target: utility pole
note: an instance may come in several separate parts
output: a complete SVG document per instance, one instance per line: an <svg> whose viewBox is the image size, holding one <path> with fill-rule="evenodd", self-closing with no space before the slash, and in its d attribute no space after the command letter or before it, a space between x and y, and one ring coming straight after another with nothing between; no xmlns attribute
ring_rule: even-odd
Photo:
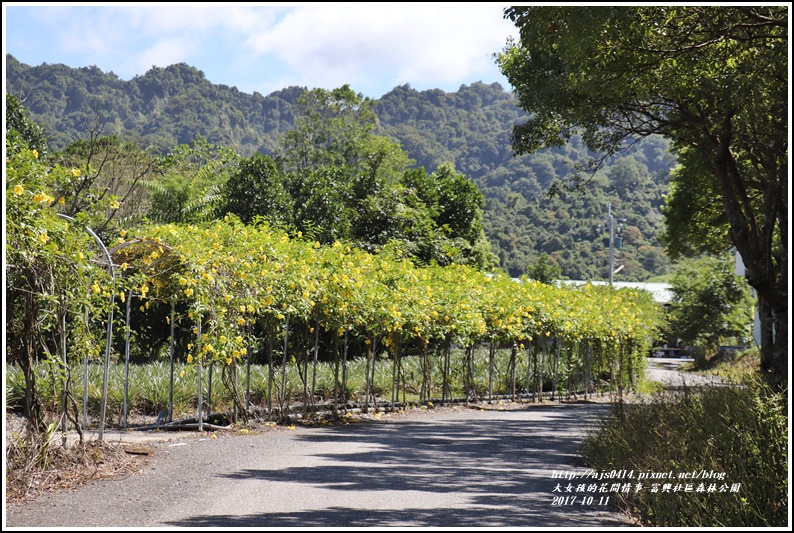
<svg viewBox="0 0 794 533"><path fill-rule="evenodd" d="M614 272L614 219L611 212L611 202L608 202L608 215L607 220L609 235L609 285L612 286L613 284Z"/></svg>
<svg viewBox="0 0 794 533"><path fill-rule="evenodd" d="M622 269L624 265L622 265L616 270L614 265L615 261L615 247L619 248L621 245L621 238L616 236L621 232L622 224L616 224L616 219L613 217L611 207L611 202L608 202L608 214L604 223L608 232L609 262L609 283L612 287L614 279L614 274ZM601 223L598 226L598 231L601 232ZM625 222L625 219L620 219L620 222Z"/></svg>

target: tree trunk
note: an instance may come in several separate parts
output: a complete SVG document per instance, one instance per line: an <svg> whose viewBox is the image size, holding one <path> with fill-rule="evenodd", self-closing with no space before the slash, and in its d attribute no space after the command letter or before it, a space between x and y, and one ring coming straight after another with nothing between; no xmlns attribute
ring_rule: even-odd
<svg viewBox="0 0 794 533"><path fill-rule="evenodd" d="M766 315L766 323L762 320L761 366L768 381L775 385L786 384L788 373L788 281L786 177L778 178L774 172L768 178L764 193L766 200L763 213L754 212L737 164L731 151L733 111L729 111L725 116L714 140L714 166L721 190L726 216L730 225L730 237L741 257L746 269L745 277L749 285L754 288L759 298L761 316ZM780 230L781 251L778 256L776 270L773 240L776 227Z"/></svg>
<svg viewBox="0 0 794 533"><path fill-rule="evenodd" d="M23 350L20 361L25 379L25 414L27 421L28 432L37 433L44 431L45 425L43 410L37 393L36 378L34 367L36 355L36 335L35 326L39 310L33 292L27 292L25 296L25 310L23 326Z"/></svg>

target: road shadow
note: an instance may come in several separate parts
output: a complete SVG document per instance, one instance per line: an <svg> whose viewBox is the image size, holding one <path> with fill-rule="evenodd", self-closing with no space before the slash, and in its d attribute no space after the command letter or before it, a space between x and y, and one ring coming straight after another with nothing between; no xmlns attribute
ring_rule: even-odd
<svg viewBox="0 0 794 533"><path fill-rule="evenodd" d="M596 518L583 514L577 509L567 509L564 515L539 508L524 509L511 505L502 505L497 515L490 509L485 511L475 508L466 509L428 508L393 510L352 509L337 507L293 513L264 513L239 516L229 515L214 515L200 516L182 521L167 523L172 526L183 527L284 528L323 528L336 527L343 528L416 527L443 528L453 527L460 528L506 527L510 528L545 527L585 528L592 527L631 527L628 523L606 515Z"/></svg>
<svg viewBox="0 0 794 533"><path fill-rule="evenodd" d="M165 524L182 527L260 527L397 526L437 527L446 526L469 527L627 525L622 520L607 513L615 509L577 504L563 508L552 506L552 499L568 482L552 477L554 471L583 471L586 466L576 451L585 431L609 412L609 404L533 406L525 410L484 413L468 412L459 417L414 419L319 429L295 437L335 451L316 455L316 465L284 468L244 469L219 475L224 478L272 483L275 491L282 484L302 484L334 491L380 493L386 498L395 491L416 491L418 500L433 498L427 494L463 495L468 503L466 508L425 508L421 506L389 510L334 507L285 513L265 513L240 516L218 515L197 516Z"/></svg>

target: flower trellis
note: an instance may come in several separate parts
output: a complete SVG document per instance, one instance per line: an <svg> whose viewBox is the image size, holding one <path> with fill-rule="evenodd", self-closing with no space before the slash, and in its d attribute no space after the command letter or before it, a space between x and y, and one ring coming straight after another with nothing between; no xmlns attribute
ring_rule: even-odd
<svg viewBox="0 0 794 533"><path fill-rule="evenodd" d="M524 349L528 351L527 385L533 364L545 357L554 361L553 380L576 367L590 376L609 372L621 388L626 377L629 387L639 371L639 348L653 338L662 317L647 292L603 287L556 287L525 280L515 281L503 274L488 275L465 266L416 266L391 245L370 254L344 242L327 245L259 223L246 226L232 216L203 225L162 225L121 232L110 250L118 275L112 280L97 261L91 261L90 244L68 232L54 214L59 205L44 185L31 180L37 167L35 155L20 159L19 169L8 167L7 204L12 238L20 253L12 257L17 264L62 264L72 269L59 277L69 298L56 301L47 294L41 294L40 303L77 316L86 308L95 320L120 303L126 304L125 363L130 351L130 314L134 299L141 314L164 309L171 332L170 361L178 357L199 370L208 369L211 396L212 369L218 367L230 381L234 405L245 413L250 404L237 395L237 366L244 358L248 366L254 348L264 348L268 364L268 412L275 397L280 411L288 400L286 370L292 360L302 369L304 407L314 403L314 381L321 336L335 368L334 410L339 400L345 402L349 342L365 346L365 403L374 400L373 381L379 353L385 350L392 361L391 404L398 400L403 372L403 355L412 350L422 356L422 398L429 398L431 353L438 354L443 373L442 400L451 399L450 346L464 347L468 358L463 387L476 398L477 387L473 380L471 349L479 343L511 346L510 380L515 394L517 352ZM177 355L173 340L175 324L189 324L196 337ZM86 319L85 333L71 338L73 354L93 351ZM68 180L69 170L56 168L48 172ZM32 260L23 252L27 247L36 252ZM198 402L200 424L203 405Z"/></svg>

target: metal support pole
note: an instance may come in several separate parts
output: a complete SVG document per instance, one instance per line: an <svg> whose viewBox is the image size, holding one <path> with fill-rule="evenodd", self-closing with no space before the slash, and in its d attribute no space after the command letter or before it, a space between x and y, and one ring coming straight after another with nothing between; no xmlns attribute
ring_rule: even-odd
<svg viewBox="0 0 794 533"><path fill-rule="evenodd" d="M106 341L105 358L103 380L103 386L98 435L98 441L102 442L103 440L107 403L110 358L112 338L112 328L115 293L111 293L109 300L110 308L109 310L106 334ZM115 281L115 273L111 257L103 242L91 228L84 226L86 231L92 236L101 249L106 259L112 280ZM75 222L75 219L61 213L57 213L59 217Z"/></svg>
<svg viewBox="0 0 794 533"><path fill-rule="evenodd" d="M611 202L608 202L608 215L609 237L609 283L611 287L613 285L614 271L614 220L611 211Z"/></svg>
<svg viewBox="0 0 794 533"><path fill-rule="evenodd" d="M202 363L200 359L202 345L201 318L199 316L197 330L197 358L196 356L198 379L198 410L197 414L198 422L198 430L203 432L202 408L203 410L202 371Z"/></svg>
<svg viewBox="0 0 794 533"><path fill-rule="evenodd" d="M83 430L87 429L88 425L88 355L84 354L83 383ZM86 334L89 332L89 309L87 305L85 308L85 320Z"/></svg>
<svg viewBox="0 0 794 533"><path fill-rule="evenodd" d="M171 298L170 332L169 359L170 367L169 390L169 398L168 421L173 422L173 402L174 380L174 360L175 342L174 338L175 324L175 306L176 302L174 298Z"/></svg>
<svg viewBox="0 0 794 533"><path fill-rule="evenodd" d="M125 344L125 370L124 387L123 410L123 427L128 428L128 416L129 366L130 338L131 305L133 294L132 288L130 289L126 307L126 321Z"/></svg>
<svg viewBox="0 0 794 533"><path fill-rule="evenodd" d="M68 409L67 400L67 375L68 370L66 330L66 313L64 309L61 315L61 344L63 367L63 379L62 402L63 415L62 420L61 429L64 433L67 429L67 407Z"/></svg>

